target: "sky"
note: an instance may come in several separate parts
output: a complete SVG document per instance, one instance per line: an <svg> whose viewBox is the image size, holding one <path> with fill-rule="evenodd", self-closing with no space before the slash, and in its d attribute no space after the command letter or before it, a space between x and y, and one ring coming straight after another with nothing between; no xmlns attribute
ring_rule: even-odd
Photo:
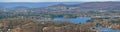
<svg viewBox="0 0 120 32"><path fill-rule="evenodd" d="M0 2L98 2L111 1L120 1L120 0L0 0Z"/></svg>

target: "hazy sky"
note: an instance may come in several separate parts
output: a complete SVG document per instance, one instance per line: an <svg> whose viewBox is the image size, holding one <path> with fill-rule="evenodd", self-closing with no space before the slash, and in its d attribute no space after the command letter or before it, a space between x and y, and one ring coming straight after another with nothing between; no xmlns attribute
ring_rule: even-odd
<svg viewBox="0 0 120 32"><path fill-rule="evenodd" d="M0 2L94 2L98 1L98 2L111 1L120 1L120 0L0 0Z"/></svg>

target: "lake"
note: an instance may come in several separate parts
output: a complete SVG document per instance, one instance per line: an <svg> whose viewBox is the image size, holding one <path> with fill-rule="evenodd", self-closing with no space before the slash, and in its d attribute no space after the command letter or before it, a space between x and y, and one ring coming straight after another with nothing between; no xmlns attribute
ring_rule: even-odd
<svg viewBox="0 0 120 32"><path fill-rule="evenodd" d="M52 20L59 21L68 21L74 23L85 23L92 18L90 17L83 17L71 18L65 18L61 17L57 17ZM103 27L99 26L101 27L96 27L97 30L101 30L103 32L120 32L120 30L110 29L112 28Z"/></svg>
<svg viewBox="0 0 120 32"><path fill-rule="evenodd" d="M59 21L68 21L74 23L85 23L92 18L90 17L83 17L71 18L65 18L61 17L57 17L52 20Z"/></svg>
<svg viewBox="0 0 120 32"><path fill-rule="evenodd" d="M103 27L99 26L101 27L96 27L97 30L101 30L103 32L120 32L120 30L113 29L105 27Z"/></svg>

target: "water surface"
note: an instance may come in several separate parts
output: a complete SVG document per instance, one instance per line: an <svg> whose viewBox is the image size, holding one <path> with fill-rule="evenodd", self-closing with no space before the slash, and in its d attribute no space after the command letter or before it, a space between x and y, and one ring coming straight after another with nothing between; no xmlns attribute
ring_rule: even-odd
<svg viewBox="0 0 120 32"><path fill-rule="evenodd" d="M88 17L81 17L73 18L69 18L57 17L58 18L54 18L53 20L60 21L68 21L74 23L85 23L92 18Z"/></svg>
<svg viewBox="0 0 120 32"><path fill-rule="evenodd" d="M105 27L103 27L99 26L101 27L96 27L97 30L101 30L103 32L120 32L120 30L113 29Z"/></svg>

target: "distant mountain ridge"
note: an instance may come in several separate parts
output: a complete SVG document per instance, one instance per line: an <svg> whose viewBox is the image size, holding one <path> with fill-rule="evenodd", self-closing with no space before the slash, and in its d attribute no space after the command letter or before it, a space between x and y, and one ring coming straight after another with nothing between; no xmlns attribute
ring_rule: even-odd
<svg viewBox="0 0 120 32"><path fill-rule="evenodd" d="M12 2L8 3L10 2L6 3L7 2L3 3L5 2L0 2L0 8L2 6L8 8L10 8L18 6L24 6L33 8L44 7L45 7L58 4L61 3L68 4L69 5L83 3L81 2L38 2L34 3L28 2Z"/></svg>
<svg viewBox="0 0 120 32"><path fill-rule="evenodd" d="M79 9L90 9L97 10L95 9L102 10L120 10L120 2L88 2L90 3L86 3L75 5L73 5L81 8Z"/></svg>
<svg viewBox="0 0 120 32"><path fill-rule="evenodd" d="M120 2L86 2L86 3L80 3L80 2L47 2L47 3L11 3L11 4L10 3L7 3L5 4L3 3L2 4L0 3L1 8L4 5L4 6L8 6L11 5L12 6L13 4L14 8L18 8L18 9L25 8L26 9L26 8L29 9L29 8L33 10L56 10L57 11L57 10L74 10L74 11L80 11L81 10L81 11L87 11L87 10L91 10L92 11L92 10L120 10ZM22 4L25 4L22 6ZM16 5L15 7L14 5ZM31 7L28 6L31 6ZM31 7L33 7L31 8ZM18 6L17 5L18 5Z"/></svg>
<svg viewBox="0 0 120 32"><path fill-rule="evenodd" d="M120 10L120 2L86 2L88 3L84 3L72 5L59 4L56 5L50 6L47 8L51 7L55 7L54 8L58 7L58 9L61 8L66 8L66 9L70 8L71 10L71 8L75 10ZM51 9L52 8L50 8L50 9Z"/></svg>

